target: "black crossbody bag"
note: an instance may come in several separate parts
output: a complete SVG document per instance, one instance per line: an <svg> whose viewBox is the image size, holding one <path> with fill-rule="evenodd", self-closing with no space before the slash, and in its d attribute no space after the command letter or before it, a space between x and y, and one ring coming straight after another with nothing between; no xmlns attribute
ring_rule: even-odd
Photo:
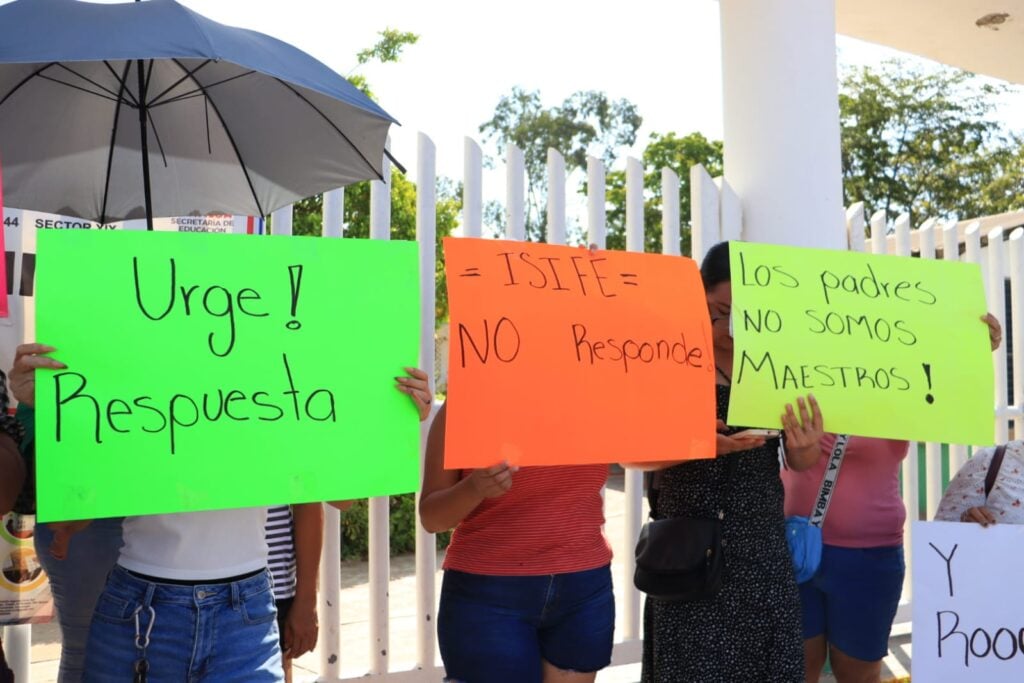
<svg viewBox="0 0 1024 683"><path fill-rule="evenodd" d="M721 508L715 518L676 517L650 521L642 527L635 551L634 585L649 596L660 600L688 602L709 599L721 589L724 573L723 525L725 504L731 489L737 466L737 457L729 458ZM653 518L655 508L652 504L651 514Z"/></svg>

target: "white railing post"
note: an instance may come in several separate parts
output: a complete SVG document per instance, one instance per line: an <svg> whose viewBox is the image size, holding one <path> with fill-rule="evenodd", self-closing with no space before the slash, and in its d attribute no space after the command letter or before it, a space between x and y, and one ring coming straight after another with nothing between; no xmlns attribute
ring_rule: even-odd
<svg viewBox="0 0 1024 683"><path fill-rule="evenodd" d="M343 218L344 210L344 191L342 188L323 193L322 224L322 235L325 237L342 237L344 232Z"/></svg>
<svg viewBox="0 0 1024 683"><path fill-rule="evenodd" d="M878 210L872 215L870 220L871 232L870 238L871 252L875 254L884 254L888 253L887 226L887 215L885 210Z"/></svg>
<svg viewBox="0 0 1024 683"><path fill-rule="evenodd" d="M741 240L743 231L742 226L743 217L742 206L739 196L724 177L715 181L719 191L720 240Z"/></svg>
<svg viewBox="0 0 1024 683"><path fill-rule="evenodd" d="M934 516L941 498L943 489L942 474L942 445L934 442L928 442L925 447L926 497L926 518L930 519ZM936 254L936 232L937 223L935 219L928 219L918 230L920 258L935 260Z"/></svg>
<svg viewBox="0 0 1024 683"><path fill-rule="evenodd" d="M418 137L416 218L416 231L419 248L421 317L420 344L420 367L432 380L435 376L434 357L435 297L436 225L436 151L434 144L427 135L420 133ZM436 537L424 529L417 515L415 546L416 562L416 654L417 667L430 671L435 667L436 619L435 585L436 565ZM421 429L421 462L424 454L429 423L424 423ZM418 511L420 493L416 494L416 503Z"/></svg>
<svg viewBox="0 0 1024 683"><path fill-rule="evenodd" d="M481 237L483 221L482 181L482 151L479 145L470 137L464 137L462 235L468 237Z"/></svg>
<svg viewBox="0 0 1024 683"><path fill-rule="evenodd" d="M389 496L381 496L368 499L368 521L369 623L370 673L379 675L389 673L389 597L390 567ZM390 162L385 156L382 166L383 181L375 180L370 183L370 239L389 240L391 231L391 175Z"/></svg>
<svg viewBox="0 0 1024 683"><path fill-rule="evenodd" d="M702 166L698 164L690 168L691 196L691 256L699 264L711 246L720 241L721 234L720 217L720 193L712 178Z"/></svg>
<svg viewBox="0 0 1024 683"><path fill-rule="evenodd" d="M634 553L642 521L643 472L634 468L626 468L624 473L625 513L625 535L621 546L623 573L621 579L625 588L624 597L624 640L631 641L640 638L641 595L632 584L635 565ZM644 167L638 159L629 157L626 166L626 242L628 251L643 253L645 249L644 201Z"/></svg>
<svg viewBox="0 0 1024 683"><path fill-rule="evenodd" d="M1005 285L1003 249L1003 227L999 226L988 232L988 306L989 310L999 321L1003 329L1006 329ZM1009 439L1008 418L1007 361L1006 346L1005 342L995 353L995 391L996 429L995 439L997 443L1004 443ZM1015 321L1019 326L1021 321Z"/></svg>
<svg viewBox="0 0 1024 683"><path fill-rule="evenodd" d="M555 149L549 147L547 154L548 191L547 206L547 230L544 240L551 244L565 244L566 240L566 177L564 157Z"/></svg>
<svg viewBox="0 0 1024 683"><path fill-rule="evenodd" d="M1024 323L1024 273L1024 229L1017 228L1011 234L1007 243L1009 254L1009 268L1011 283L1010 287L1012 330L1005 330L1003 344L1012 350L1014 362L1012 383L1013 395L1014 435L1019 440L1024 432L1024 415L1021 411L1024 406Z"/></svg>
<svg viewBox="0 0 1024 683"><path fill-rule="evenodd" d="M848 250L856 252L865 252L865 232L866 222L863 202L856 202L849 207L845 214L845 219L847 230L847 234Z"/></svg>
<svg viewBox="0 0 1024 683"><path fill-rule="evenodd" d="M661 173L662 205L662 252L671 255L681 255L680 206L680 182L679 177L671 168L662 168Z"/></svg>
<svg viewBox="0 0 1024 683"><path fill-rule="evenodd" d="M27 625L11 625L3 626L3 647L7 655L7 662L14 675L14 681L31 681L31 640L32 626Z"/></svg>
<svg viewBox="0 0 1024 683"><path fill-rule="evenodd" d="M943 246L943 260L950 261L960 261L959 246L959 235L955 221L950 221L942 228ZM967 446L963 444L949 444L949 470L950 477L954 476L961 466L966 462L968 457Z"/></svg>
<svg viewBox="0 0 1024 683"><path fill-rule="evenodd" d="M329 505L325 505L323 550L321 558L319 603L320 625L318 648L320 656L320 681L335 681L340 679L341 667L341 607L340 603L341 589L340 564L341 560L341 542L340 511ZM343 234L343 220L344 190L340 188L323 194L322 205L322 237L342 238Z"/></svg>
<svg viewBox="0 0 1024 683"><path fill-rule="evenodd" d="M588 244L604 249L606 245L606 188L604 166L603 162L595 157L587 156L587 204L588 226Z"/></svg>
<svg viewBox="0 0 1024 683"><path fill-rule="evenodd" d="M271 232L275 235L293 235L293 205L287 205L271 213Z"/></svg>
<svg viewBox="0 0 1024 683"><path fill-rule="evenodd" d="M988 291L988 272L984 265L982 258L981 239L981 225L980 221L975 221L968 225L964 233L964 240L965 248L964 261L978 265L981 269L986 295Z"/></svg>
<svg viewBox="0 0 1024 683"><path fill-rule="evenodd" d="M525 227L526 208L525 201L525 164L523 152L513 144L509 144L507 149L506 206L506 237L511 240L525 240L526 236Z"/></svg>
<svg viewBox="0 0 1024 683"><path fill-rule="evenodd" d="M907 514L904 530L904 547L912 547L912 523L920 518L918 466L920 461L917 442L910 442L908 453L902 465L903 499L907 509ZM898 216L894 224L894 254L901 256L911 257L910 220L909 214L905 213ZM907 553L905 558L906 570L903 591L903 600L909 604L912 600L912 572L913 558L912 553ZM887 253L884 249L881 253Z"/></svg>

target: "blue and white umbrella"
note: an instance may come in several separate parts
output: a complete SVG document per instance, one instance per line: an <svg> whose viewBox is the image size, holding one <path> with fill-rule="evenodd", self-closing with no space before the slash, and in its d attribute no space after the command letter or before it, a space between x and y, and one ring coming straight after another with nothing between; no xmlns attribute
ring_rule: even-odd
<svg viewBox="0 0 1024 683"><path fill-rule="evenodd" d="M265 215L296 200L365 179L380 178L388 128L395 120L337 73L297 48L260 33L218 24L171 0L102 4L65 0L18 0L0 7L0 144L6 205L92 219L101 223L132 218L220 213Z"/></svg>

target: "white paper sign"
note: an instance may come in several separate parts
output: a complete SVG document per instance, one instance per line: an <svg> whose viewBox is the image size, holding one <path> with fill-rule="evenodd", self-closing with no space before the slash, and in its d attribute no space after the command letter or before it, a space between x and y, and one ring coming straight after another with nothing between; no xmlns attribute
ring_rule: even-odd
<svg viewBox="0 0 1024 683"><path fill-rule="evenodd" d="M913 585L912 680L930 683L963 682L1024 682L1024 586L1021 582L1024 570L1024 525L996 525L984 528L974 523L914 522L912 535Z"/></svg>

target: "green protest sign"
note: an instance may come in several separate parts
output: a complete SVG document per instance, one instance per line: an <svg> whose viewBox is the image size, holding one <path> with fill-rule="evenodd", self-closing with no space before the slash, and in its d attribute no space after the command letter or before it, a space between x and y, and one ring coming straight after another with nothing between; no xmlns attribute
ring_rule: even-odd
<svg viewBox="0 0 1024 683"><path fill-rule="evenodd" d="M416 490L419 474L419 424L413 402L394 388L394 378L418 362L419 314L417 244L410 242L144 232L41 231L38 236L37 293L37 340L57 347L55 355L68 370L40 372L36 385L39 520L46 521L219 509L376 496Z"/></svg>
<svg viewBox="0 0 1024 683"><path fill-rule="evenodd" d="M785 404L811 392L820 403L827 431L877 437L987 445L993 440L993 368L986 325L978 319L987 311L980 269L974 264L736 242L730 243L734 350L733 385L728 418L731 425L778 428Z"/></svg>

